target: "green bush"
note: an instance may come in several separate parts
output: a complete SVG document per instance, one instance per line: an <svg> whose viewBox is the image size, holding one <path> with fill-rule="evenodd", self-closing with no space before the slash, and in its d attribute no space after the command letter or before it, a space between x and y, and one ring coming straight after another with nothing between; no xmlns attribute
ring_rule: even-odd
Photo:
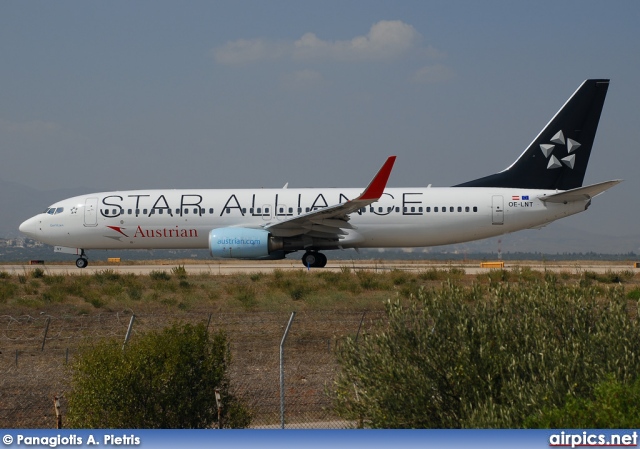
<svg viewBox="0 0 640 449"><path fill-rule="evenodd" d="M366 426L376 428L505 428L522 427L526 419L547 408L562 407L568 396L586 398L593 394L594 386L610 374L623 383L635 378L640 369L640 325L627 311L627 301L621 288L596 289L562 285L547 275L548 281L521 285L495 284L487 288L464 288L447 281L441 289L423 290L415 300L387 303L388 326L377 333L362 335L358 342L348 338L338 352L339 372L333 393L337 412L344 418L361 422Z"/></svg>
<svg viewBox="0 0 640 449"><path fill-rule="evenodd" d="M606 428L628 429L640 427L640 377L630 384L624 384L618 381L611 375L608 379L596 385L593 398L588 399L569 397L563 408L546 409L537 416L533 416L525 421L525 427L534 428Z"/></svg>
<svg viewBox="0 0 640 449"><path fill-rule="evenodd" d="M171 276L165 271L162 271L152 270L149 275L152 280L159 281L166 281L170 280Z"/></svg>
<svg viewBox="0 0 640 449"><path fill-rule="evenodd" d="M187 276L187 272L183 264L178 266L171 269L172 274L173 274L180 279L185 279Z"/></svg>
<svg viewBox="0 0 640 449"><path fill-rule="evenodd" d="M222 421L224 427L247 427L250 421L248 412L229 391L228 369L230 358L225 334L221 332L209 335L204 325L177 325L132 339L123 352L122 341L110 340L85 348L71 366L71 390L68 394L68 425L77 428L200 428L217 427L217 413L215 389L219 387L222 398L223 412Z"/></svg>

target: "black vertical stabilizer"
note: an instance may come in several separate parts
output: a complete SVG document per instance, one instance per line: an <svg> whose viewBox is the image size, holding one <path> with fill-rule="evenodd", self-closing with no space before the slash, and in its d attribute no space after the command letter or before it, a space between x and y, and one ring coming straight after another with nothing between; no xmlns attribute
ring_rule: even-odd
<svg viewBox="0 0 640 449"><path fill-rule="evenodd" d="M456 187L497 187L568 190L582 186L583 181L609 83L608 79L591 79L585 81L569 99L515 162L509 167L501 172L454 186Z"/></svg>

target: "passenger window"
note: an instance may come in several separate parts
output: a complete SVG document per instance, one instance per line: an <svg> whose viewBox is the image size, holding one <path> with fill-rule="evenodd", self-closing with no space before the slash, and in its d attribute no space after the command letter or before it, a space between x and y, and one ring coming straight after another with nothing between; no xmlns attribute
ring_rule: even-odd
<svg viewBox="0 0 640 449"><path fill-rule="evenodd" d="M209 209L209 214L213 214L214 213L214 209L212 208ZM245 210L246 209L243 209L243 213Z"/></svg>
<svg viewBox="0 0 640 449"><path fill-rule="evenodd" d="M466 208L465 206L465 212L469 212L470 210L471 209L467 206Z"/></svg>
<svg viewBox="0 0 640 449"><path fill-rule="evenodd" d="M473 212L477 212L478 210L478 209L475 205L473 208Z"/></svg>
<svg viewBox="0 0 640 449"><path fill-rule="evenodd" d="M198 208L194 208L193 211L193 213L197 215L198 213L199 208L198 210Z"/></svg>
<svg viewBox="0 0 640 449"><path fill-rule="evenodd" d="M128 209L127 213L129 214L127 215L131 215L132 213L132 209Z"/></svg>
<svg viewBox="0 0 640 449"><path fill-rule="evenodd" d="M161 216L163 213L163 209L158 209L158 212Z"/></svg>
<svg viewBox="0 0 640 449"><path fill-rule="evenodd" d="M434 212L438 212L438 207L434 207Z"/></svg>
<svg viewBox="0 0 640 449"><path fill-rule="evenodd" d="M454 207L450 207L450 212L454 212Z"/></svg>
<svg viewBox="0 0 640 449"><path fill-rule="evenodd" d="M260 214L261 214L261 208L257 208L257 213Z"/></svg>
<svg viewBox="0 0 640 449"><path fill-rule="evenodd" d="M290 213L288 214L293 214L293 208L289 208L288 212Z"/></svg>
<svg viewBox="0 0 640 449"><path fill-rule="evenodd" d="M426 207L426 212L430 212L431 210L431 208L430 207Z"/></svg>
<svg viewBox="0 0 640 449"><path fill-rule="evenodd" d="M447 208L446 207L442 207L441 210L442 212L446 212L447 210Z"/></svg>
<svg viewBox="0 0 640 449"><path fill-rule="evenodd" d="M143 209L143 214L146 215L147 215L147 209Z"/></svg>
<svg viewBox="0 0 640 449"><path fill-rule="evenodd" d="M407 213L407 207L404 207L403 209L403 213Z"/></svg>
<svg viewBox="0 0 640 449"><path fill-rule="evenodd" d="M247 213L246 212L246 208L243 208L241 209L243 214ZM210 213L212 214L213 213L213 209L210 209Z"/></svg>
<svg viewBox="0 0 640 449"><path fill-rule="evenodd" d="M269 208L265 208L265 214L269 214Z"/></svg>

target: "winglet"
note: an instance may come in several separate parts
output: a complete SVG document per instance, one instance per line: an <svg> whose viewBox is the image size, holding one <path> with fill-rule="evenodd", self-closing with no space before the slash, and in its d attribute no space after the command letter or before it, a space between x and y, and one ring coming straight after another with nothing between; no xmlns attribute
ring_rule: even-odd
<svg viewBox="0 0 640 449"><path fill-rule="evenodd" d="M396 156L390 156L386 161L372 180L365 190L357 199L360 200L376 200L380 198L385 188L396 158Z"/></svg>

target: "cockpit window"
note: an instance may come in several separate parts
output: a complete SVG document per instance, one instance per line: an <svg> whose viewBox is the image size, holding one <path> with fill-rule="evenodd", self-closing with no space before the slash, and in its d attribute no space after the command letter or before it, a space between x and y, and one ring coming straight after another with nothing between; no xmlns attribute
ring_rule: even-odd
<svg viewBox="0 0 640 449"><path fill-rule="evenodd" d="M50 215L52 215L59 214L63 212L65 208L61 207L56 208L54 207L49 207L43 212Z"/></svg>
<svg viewBox="0 0 640 449"><path fill-rule="evenodd" d="M54 214L56 209L54 208L49 208L47 212L47 214L52 215Z"/></svg>
<svg viewBox="0 0 640 449"><path fill-rule="evenodd" d="M58 207L56 210L55 214L59 214L63 212L64 210L64 208L62 207Z"/></svg>

